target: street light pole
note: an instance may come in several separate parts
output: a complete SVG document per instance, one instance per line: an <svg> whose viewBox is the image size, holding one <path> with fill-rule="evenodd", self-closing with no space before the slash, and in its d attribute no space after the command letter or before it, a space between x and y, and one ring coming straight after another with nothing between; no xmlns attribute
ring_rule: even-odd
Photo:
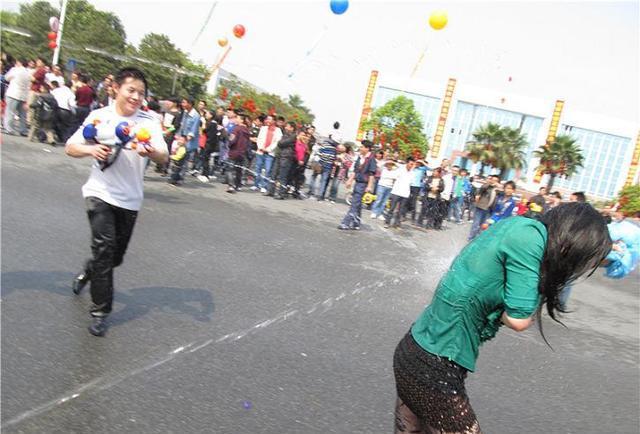
<svg viewBox="0 0 640 434"><path fill-rule="evenodd" d="M62 0L61 12L59 22L59 27L57 32L56 45L53 56L52 65L57 65L59 58L63 30L66 13L66 9L68 0Z"/></svg>

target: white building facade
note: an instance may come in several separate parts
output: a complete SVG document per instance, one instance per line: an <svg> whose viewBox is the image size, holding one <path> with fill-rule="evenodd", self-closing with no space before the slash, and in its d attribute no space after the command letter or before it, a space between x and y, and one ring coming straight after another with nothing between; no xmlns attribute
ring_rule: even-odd
<svg viewBox="0 0 640 434"><path fill-rule="evenodd" d="M428 138L430 146L428 160L433 164L447 158L475 173L479 171L479 165L459 155L477 128L489 122L517 128L525 135L530 145L526 152L526 168L518 173L511 171L506 177L516 180L519 186L535 192L548 181L544 178L536 177L537 160L532 156L534 151L545 144L551 125L557 101L502 93L467 85L450 80L446 83L417 82L405 79L395 80L389 77L380 76L376 85L371 110L379 107L401 94L411 99L424 120L424 133ZM638 125L628 122L573 110L570 101L564 101L556 119L557 135L567 134L573 137L582 150L585 158L584 167L569 179L556 179L553 186L566 193L573 191L583 191L593 199L612 199L628 180L630 170L634 182L638 183L638 167L637 156L639 152ZM453 90L452 94L445 114L442 108L446 92Z"/></svg>

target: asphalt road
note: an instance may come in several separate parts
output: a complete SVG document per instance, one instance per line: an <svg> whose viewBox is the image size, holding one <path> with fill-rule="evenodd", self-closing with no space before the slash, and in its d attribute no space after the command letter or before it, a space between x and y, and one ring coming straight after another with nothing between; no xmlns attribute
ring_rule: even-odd
<svg viewBox="0 0 640 434"><path fill-rule="evenodd" d="M451 227L439 233L404 229L392 232L367 218L363 231L346 234L335 229L346 206L312 201L275 201L250 192L228 195L221 183L202 184L191 178L183 188L172 187L150 170L146 185L146 197L124 265L116 271L116 300L107 337L97 339L87 333L89 292L74 297L69 282L89 252L89 230L80 189L88 174L90 161L67 158L62 149L5 136L2 150L2 431L8 433L169 433L392 433L395 393L391 366L394 347L430 299L436 283L464 242L468 225ZM554 350L547 348L536 329L519 334L504 330L482 349L477 372L469 376L468 391L484 432L490 433L637 433L639 429L639 278L637 273L623 281L613 281L597 276L573 289L572 314L566 317L567 329L545 319L545 332Z"/></svg>

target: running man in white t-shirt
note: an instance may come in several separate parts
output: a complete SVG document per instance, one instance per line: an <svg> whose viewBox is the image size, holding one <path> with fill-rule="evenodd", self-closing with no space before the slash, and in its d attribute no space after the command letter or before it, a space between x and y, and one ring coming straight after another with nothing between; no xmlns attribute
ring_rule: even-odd
<svg viewBox="0 0 640 434"><path fill-rule="evenodd" d="M135 224L137 214L142 205L144 171L148 158L159 164L165 164L168 158L167 149L158 120L140 110L147 91L147 83L143 73L136 68L124 68L118 72L114 83L115 104L91 112L76 133L66 143L66 154L74 158L91 157L95 158L89 179L82 188L92 235L92 257L87 261L83 270L74 279L72 285L74 293L78 294L89 281L93 305L91 309L92 323L88 330L95 336L103 336L106 331L106 318L111 311L113 298L113 269L121 264ZM133 132L145 129L147 133L140 136L140 141L132 140L125 143L116 136L116 125L127 122ZM97 133L95 141L87 141L83 133L86 125L95 125ZM143 135L149 136L145 142Z"/></svg>

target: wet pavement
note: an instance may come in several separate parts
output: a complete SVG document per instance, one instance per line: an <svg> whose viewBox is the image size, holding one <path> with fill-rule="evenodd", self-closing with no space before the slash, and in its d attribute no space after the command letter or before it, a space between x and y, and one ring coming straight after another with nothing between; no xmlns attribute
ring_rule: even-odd
<svg viewBox="0 0 640 434"><path fill-rule="evenodd" d="M5 136L2 148L2 431L8 433L164 432L363 433L392 433L395 392L391 366L394 347L430 299L437 281L463 245L468 225L448 226L444 231L386 230L366 214L363 231L344 233L335 229L347 207L313 200L276 201L248 191L229 196L221 183L201 184L193 177L182 187L170 186L150 168L146 183L146 198L123 266L117 269L115 304L106 338L96 338L87 333L89 292L74 297L68 284L89 251L89 230L80 189L88 174L90 161L67 158L62 149ZM496 339L482 348L477 372L468 377L468 391L483 430L488 433L637 433L639 428L639 278L637 274L618 282L597 276L575 287L565 328L546 319L543 324L553 350L545 345L536 329L519 334L503 330Z"/></svg>

